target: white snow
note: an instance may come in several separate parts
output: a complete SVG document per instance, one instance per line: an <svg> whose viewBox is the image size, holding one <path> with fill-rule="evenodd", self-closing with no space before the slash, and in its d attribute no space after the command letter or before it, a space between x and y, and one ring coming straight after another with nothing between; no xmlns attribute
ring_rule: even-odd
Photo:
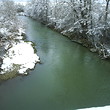
<svg viewBox="0 0 110 110"><path fill-rule="evenodd" d="M19 4L25 6L26 6L27 3L30 3L28 2L15 2L15 4Z"/></svg>
<svg viewBox="0 0 110 110"><path fill-rule="evenodd" d="M78 109L79 110L110 110L110 106L105 106L103 107L94 107L90 108Z"/></svg>
<svg viewBox="0 0 110 110"><path fill-rule="evenodd" d="M21 28L19 28L18 31L19 31L18 35L21 36L23 35L21 34L25 34L25 29Z"/></svg>
<svg viewBox="0 0 110 110"><path fill-rule="evenodd" d="M9 49L6 54L3 58L3 63L1 67L3 70L0 74L5 74L7 71L11 71L15 68L14 65L18 65L20 66L18 70L18 73L21 74L27 74L26 70L27 71L29 69L33 69L36 63L41 61L39 59L39 58L35 52L34 54L34 48L33 50L32 44L33 43L29 42L20 41L19 43L15 44L13 44L12 48Z"/></svg>
<svg viewBox="0 0 110 110"><path fill-rule="evenodd" d="M107 49L107 51L110 55L110 49Z"/></svg>
<svg viewBox="0 0 110 110"><path fill-rule="evenodd" d="M0 33L3 35L7 35L7 33L8 33L6 28L0 28Z"/></svg>

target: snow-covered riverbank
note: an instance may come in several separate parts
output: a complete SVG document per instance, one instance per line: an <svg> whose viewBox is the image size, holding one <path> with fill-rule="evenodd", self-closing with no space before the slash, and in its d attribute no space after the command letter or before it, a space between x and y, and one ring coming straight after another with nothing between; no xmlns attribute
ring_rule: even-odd
<svg viewBox="0 0 110 110"><path fill-rule="evenodd" d="M2 38L1 41L2 47L4 48L3 51L5 51L3 56L0 57L1 58L0 71L0 79L4 79L3 80L15 77L16 75L23 74L21 75L27 74L28 70L33 69L34 69L34 68L36 64L36 63L40 62L39 58L35 52L34 44L32 42L28 41L24 41L25 32L23 28L19 28L18 31L12 33L6 32L7 33L6 36L7 36L6 39ZM0 33L4 35L5 31L3 28L1 32L0 30Z"/></svg>
<svg viewBox="0 0 110 110"><path fill-rule="evenodd" d="M15 43L14 43L11 48L7 51L3 58L3 63L1 67L2 70L0 74L4 74L8 72L12 71L16 69L16 72L19 74L27 74L27 70L29 69L33 69L34 68L36 63L40 61L38 56L37 55L34 51L33 47L32 46L32 42L28 42L20 41Z"/></svg>
<svg viewBox="0 0 110 110"><path fill-rule="evenodd" d="M28 41L24 41L25 32L23 28L19 28L18 31L12 33L6 32L7 34L6 33L7 38L6 39L2 38L1 41L2 47L4 48L3 50L5 51L4 55L0 57L1 59L2 64L0 64L0 79L8 79L16 76L17 75L21 74L25 75L23 74L27 74L28 70L33 69L34 69L34 68L36 64L36 63L40 62L39 58L35 52L34 44L33 43ZM4 34L5 32L5 31L3 28L2 31L0 31L1 34ZM12 37L13 36L15 37Z"/></svg>
<svg viewBox="0 0 110 110"><path fill-rule="evenodd" d="M103 107L94 107L90 108L78 109L79 110L110 110L110 106L105 106Z"/></svg>

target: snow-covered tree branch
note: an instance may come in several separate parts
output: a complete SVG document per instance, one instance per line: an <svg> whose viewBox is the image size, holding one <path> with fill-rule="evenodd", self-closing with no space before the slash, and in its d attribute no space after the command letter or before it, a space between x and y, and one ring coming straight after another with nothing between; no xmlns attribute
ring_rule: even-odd
<svg viewBox="0 0 110 110"><path fill-rule="evenodd" d="M109 34L110 36L109 28L110 30L110 23L109 19L110 17L110 13L109 4L110 0L105 0L103 4L100 0L63 0L59 1L55 0L52 2L47 1L49 0L33 0L31 4L32 4L31 7L28 8L32 10L26 11L31 14L29 15L33 18L39 20L44 23L50 27L54 28L59 31L64 35L68 36L71 39L76 41L79 40L86 46L92 47L97 49L97 47L101 48L100 44L104 44L109 45L108 42L110 39Z"/></svg>

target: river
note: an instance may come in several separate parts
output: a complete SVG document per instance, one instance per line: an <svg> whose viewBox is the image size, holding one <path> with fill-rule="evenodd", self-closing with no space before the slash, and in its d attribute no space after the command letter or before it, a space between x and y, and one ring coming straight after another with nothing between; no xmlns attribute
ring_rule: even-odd
<svg viewBox="0 0 110 110"><path fill-rule="evenodd" d="M95 54L90 52L85 48L80 45L77 44L72 42L65 37L56 32L51 30L45 26L39 23L34 20L27 18L23 18L28 22L27 29L27 39L32 41L36 44L37 52L37 53L40 57L42 64L37 64L34 70L29 72L31 73L27 76L23 77L19 76L13 79L0 83L0 110L74 110L84 108L94 107L98 107L108 105L110 105L110 62L102 60Z"/></svg>

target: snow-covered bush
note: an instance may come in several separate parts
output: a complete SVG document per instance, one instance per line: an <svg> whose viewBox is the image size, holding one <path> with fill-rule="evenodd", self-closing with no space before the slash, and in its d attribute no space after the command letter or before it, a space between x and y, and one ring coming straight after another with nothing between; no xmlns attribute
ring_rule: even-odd
<svg viewBox="0 0 110 110"><path fill-rule="evenodd" d="M34 19L37 19L43 22L43 23L47 23L48 22L48 8L49 8L49 1L48 0L32 0L32 2L28 4L28 6L27 7L28 9L26 10L27 14L29 14L30 17L34 18ZM30 6L29 8L28 6ZM30 5L29 5L30 4Z"/></svg>
<svg viewBox="0 0 110 110"><path fill-rule="evenodd" d="M3 37L8 37L6 38L10 37L12 37L10 38L17 36L13 34L18 32L20 27L23 27L19 20L18 19L16 15L17 13L17 8L14 2L9 0L4 0L6 1L2 1L0 5L1 5L0 8L0 35Z"/></svg>
<svg viewBox="0 0 110 110"><path fill-rule="evenodd" d="M13 1L7 0L3 1L2 2L2 8L1 6L2 10L1 8L2 11L1 12L3 17L4 14L4 18L11 20L17 19L16 18L16 7Z"/></svg>
<svg viewBox="0 0 110 110"><path fill-rule="evenodd" d="M20 4L16 4L17 13L25 12L24 11L24 6Z"/></svg>

